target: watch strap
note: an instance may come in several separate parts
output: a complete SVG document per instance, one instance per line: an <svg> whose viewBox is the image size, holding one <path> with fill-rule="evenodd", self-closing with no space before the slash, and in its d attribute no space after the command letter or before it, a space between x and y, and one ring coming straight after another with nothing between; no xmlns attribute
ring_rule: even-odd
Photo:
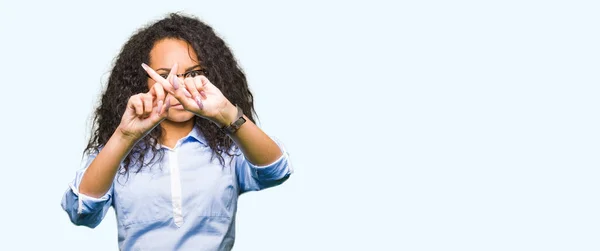
<svg viewBox="0 0 600 251"><path fill-rule="evenodd" d="M243 124L247 121L246 120L243 115L244 115L242 109L236 103L237 113L237 119L232 123L228 126L225 126L220 129L229 135L235 133L241 126Z"/></svg>

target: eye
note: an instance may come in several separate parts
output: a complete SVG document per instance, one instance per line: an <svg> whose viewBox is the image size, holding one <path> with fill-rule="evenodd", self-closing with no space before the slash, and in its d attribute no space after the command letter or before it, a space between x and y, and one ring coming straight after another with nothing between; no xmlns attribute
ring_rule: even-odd
<svg viewBox="0 0 600 251"><path fill-rule="evenodd" d="M165 79L167 79L168 75L169 74L161 74L160 76Z"/></svg>
<svg viewBox="0 0 600 251"><path fill-rule="evenodd" d="M194 71L190 71L186 73L185 72L185 77L188 78L188 77L191 78L198 76L204 75L204 74L203 70L192 70Z"/></svg>

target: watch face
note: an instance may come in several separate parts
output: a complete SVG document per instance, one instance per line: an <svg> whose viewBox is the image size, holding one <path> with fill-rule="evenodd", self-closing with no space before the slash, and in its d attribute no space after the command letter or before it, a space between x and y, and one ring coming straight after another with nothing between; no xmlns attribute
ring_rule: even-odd
<svg viewBox="0 0 600 251"><path fill-rule="evenodd" d="M246 119L244 118L242 109L238 106L237 105L238 113L238 119L235 121L229 126L224 127L223 129L226 133L231 134L238 130L241 125L246 122Z"/></svg>
<svg viewBox="0 0 600 251"><path fill-rule="evenodd" d="M226 133L231 134L232 134L237 131L240 127L240 126L246 122L246 120L243 116L241 117L231 124L231 125L224 128L223 129Z"/></svg>
<svg viewBox="0 0 600 251"><path fill-rule="evenodd" d="M234 124L236 128L236 129L240 127L242 124L246 122L246 121L244 117L240 117L237 121L234 122Z"/></svg>

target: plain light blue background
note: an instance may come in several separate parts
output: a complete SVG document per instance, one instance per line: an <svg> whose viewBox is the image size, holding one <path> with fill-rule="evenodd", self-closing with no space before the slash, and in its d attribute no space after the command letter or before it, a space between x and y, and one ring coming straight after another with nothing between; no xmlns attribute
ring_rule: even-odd
<svg viewBox="0 0 600 251"><path fill-rule="evenodd" d="M281 139L290 151L296 173L282 186L240 197L235 250L600 250L599 158L600 138L599 130L600 8L596 1L366 1L225 2L217 1L148 1L133 3L122 1L85 2L81 1L0 1L0 66L2 70L2 120L0 134L2 215L0 250L117 250L115 212L111 210L101 225L93 230L72 225L60 207L60 199L77 168L89 131L89 120L113 60L134 30L175 10L195 15L210 24L229 44L247 74L263 130Z"/></svg>

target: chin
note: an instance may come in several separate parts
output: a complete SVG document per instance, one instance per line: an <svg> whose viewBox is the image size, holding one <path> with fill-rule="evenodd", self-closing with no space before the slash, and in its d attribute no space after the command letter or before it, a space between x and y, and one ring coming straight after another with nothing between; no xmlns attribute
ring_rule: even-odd
<svg viewBox="0 0 600 251"><path fill-rule="evenodd" d="M169 111L169 114L166 119L167 120L178 123L186 122L194 118L195 115L193 113L186 111L171 111L173 110Z"/></svg>

